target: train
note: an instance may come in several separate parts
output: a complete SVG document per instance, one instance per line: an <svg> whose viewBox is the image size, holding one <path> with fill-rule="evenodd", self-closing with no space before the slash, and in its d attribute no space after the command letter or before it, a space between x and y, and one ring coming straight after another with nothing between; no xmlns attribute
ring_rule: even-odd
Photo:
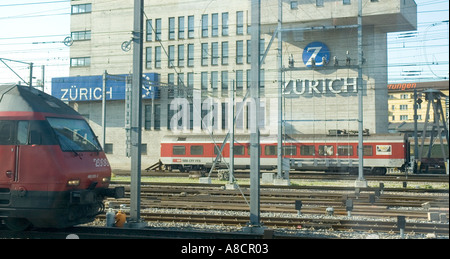
<svg viewBox="0 0 450 259"><path fill-rule="evenodd" d="M105 206L103 202L106 197L120 198L124 196L124 187L110 188L111 170L108 160L94 133L85 119L77 112L62 101L36 89L15 84L0 85L0 221L12 230L22 231L31 227L42 228L65 228L93 221L98 214L103 212Z"/></svg>
<svg viewBox="0 0 450 259"><path fill-rule="evenodd" d="M296 135L284 135L282 150L283 158L289 159L290 169L299 170L335 172L348 172L355 175L358 171L358 136L354 134L325 134L321 135L313 134L300 134ZM226 135L216 135L212 137L208 135L191 134L191 135L165 135L161 142L161 162L169 169L176 169L182 171L196 170L205 172L211 169ZM407 136L400 134L364 134L363 139L363 159L364 171L369 174L380 175L385 175L388 169L394 168L404 172L410 164L409 142ZM265 170L274 170L277 165L277 135L260 136L260 169ZM250 164L250 137L246 135L236 135L234 147L234 164L236 169L248 169ZM214 168L226 168L230 155L230 147L227 142Z"/></svg>

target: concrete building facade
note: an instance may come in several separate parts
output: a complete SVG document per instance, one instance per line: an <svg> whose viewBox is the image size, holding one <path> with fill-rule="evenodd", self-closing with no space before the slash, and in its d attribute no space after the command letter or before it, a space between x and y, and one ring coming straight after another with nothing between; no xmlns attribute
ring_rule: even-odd
<svg viewBox="0 0 450 259"><path fill-rule="evenodd" d="M183 133L226 134L229 128L228 111L230 100L230 89L236 89L236 108L243 107L242 112L237 116L236 129L238 133L247 133L252 105L243 101L250 83L250 1L170 0L159 1L145 0L144 47L144 75L157 74L157 82L151 83L153 88L147 88L151 93L143 102L143 168L159 161L159 143L164 135ZM284 133L324 134L333 129L358 130L357 56L358 52L357 33L358 0L323 0L281 1L283 10L282 24L282 65L278 64L278 38L274 37L278 22L278 0L262 0L260 55L265 58L262 64L260 80L262 118L260 122L262 134L278 134L278 90L281 85L283 93ZM118 88L125 84L124 76L132 71L132 53L129 43L132 37L133 17L133 1L73 0L72 5L71 32L74 42L71 48L71 62L70 77L53 79L52 94L61 98L62 92L66 91L65 100L81 113L86 116L97 134L102 135L101 98L100 82L85 83L84 79L108 73L110 81L123 81ZM363 0L363 67L364 127L373 133L388 133L387 48L387 32L414 30L417 25L417 6L413 0ZM107 90L106 122L106 148L112 166L118 168L129 168L129 160L126 156L125 111L125 97L114 98L112 90ZM283 81L280 85L278 77L281 70Z"/></svg>

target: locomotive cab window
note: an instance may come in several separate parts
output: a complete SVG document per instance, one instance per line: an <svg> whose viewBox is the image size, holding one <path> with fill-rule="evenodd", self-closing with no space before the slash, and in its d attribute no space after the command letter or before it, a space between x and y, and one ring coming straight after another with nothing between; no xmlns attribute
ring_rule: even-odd
<svg viewBox="0 0 450 259"><path fill-rule="evenodd" d="M16 143L16 139L15 134L16 136L15 129L15 121L3 120L4 121L0 121L0 145L15 145Z"/></svg>
<svg viewBox="0 0 450 259"><path fill-rule="evenodd" d="M190 154L193 155L203 155L203 146L195 145L197 146L191 146L190 149Z"/></svg>
<svg viewBox="0 0 450 259"><path fill-rule="evenodd" d="M173 155L185 155L185 146L173 146Z"/></svg>
<svg viewBox="0 0 450 259"><path fill-rule="evenodd" d="M78 119L54 118L46 118L55 133L59 142L61 149L66 152L97 152L102 150L98 141L96 137L86 121Z"/></svg>

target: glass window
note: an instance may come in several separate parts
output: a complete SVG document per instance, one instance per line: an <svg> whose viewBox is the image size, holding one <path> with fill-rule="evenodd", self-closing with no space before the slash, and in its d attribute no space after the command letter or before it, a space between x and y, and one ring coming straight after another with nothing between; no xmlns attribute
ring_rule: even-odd
<svg viewBox="0 0 450 259"><path fill-rule="evenodd" d="M160 19L156 19L156 25L155 23L156 28L155 29L156 33L155 33L156 35L155 38L156 36L155 40L159 41L161 40L162 26L162 20Z"/></svg>
<svg viewBox="0 0 450 259"><path fill-rule="evenodd" d="M353 156L353 147L349 145L339 145L337 148L337 154L340 156Z"/></svg>
<svg viewBox="0 0 450 259"><path fill-rule="evenodd" d="M185 46L183 45L178 45L178 65L179 67L183 67L185 65L184 62L185 58L184 57L184 50Z"/></svg>
<svg viewBox="0 0 450 259"><path fill-rule="evenodd" d="M194 66L194 44L188 44L188 66L190 67Z"/></svg>
<svg viewBox="0 0 450 259"><path fill-rule="evenodd" d="M244 79L243 70L236 70L236 89L243 89L244 81Z"/></svg>
<svg viewBox="0 0 450 259"><path fill-rule="evenodd" d="M175 38L175 19L174 17L170 17L169 20L169 40L174 40Z"/></svg>
<svg viewBox="0 0 450 259"><path fill-rule="evenodd" d="M265 149L265 155L269 156L273 156L277 155L277 146L272 145L270 146L266 145L268 146L265 146L264 151Z"/></svg>
<svg viewBox="0 0 450 259"><path fill-rule="evenodd" d="M241 40L236 42L236 64L243 64L244 50L243 41Z"/></svg>
<svg viewBox="0 0 450 259"><path fill-rule="evenodd" d="M156 46L155 49L155 68L161 68L161 48L160 46Z"/></svg>
<svg viewBox="0 0 450 259"><path fill-rule="evenodd" d="M72 12L70 13L75 14L88 13L92 12L92 4L81 4L77 5L72 5Z"/></svg>
<svg viewBox="0 0 450 259"><path fill-rule="evenodd" d="M216 71L212 71L211 74L211 87L213 90L217 90L218 88L218 72Z"/></svg>
<svg viewBox="0 0 450 259"><path fill-rule="evenodd" d="M233 149L234 153L234 155L244 155L245 153L245 147L242 145L234 145Z"/></svg>
<svg viewBox="0 0 450 259"><path fill-rule="evenodd" d="M315 155L315 149L313 145L304 145L300 146L300 154L303 156L310 156Z"/></svg>
<svg viewBox="0 0 450 259"><path fill-rule="evenodd" d="M59 142L60 146L63 151L71 151L75 152L80 151L100 151L101 149L96 137L89 126L86 121L78 119L54 118L47 118L47 119L56 135Z"/></svg>
<svg viewBox="0 0 450 259"><path fill-rule="evenodd" d="M168 54L168 67L172 67L174 66L175 56L175 47L174 45L170 45L169 47Z"/></svg>
<svg viewBox="0 0 450 259"><path fill-rule="evenodd" d="M296 146L283 146L282 149L282 155L290 156L294 156L297 155L297 150Z"/></svg>
<svg viewBox="0 0 450 259"><path fill-rule="evenodd" d="M204 14L203 16L202 14L202 37L208 37L208 14Z"/></svg>
<svg viewBox="0 0 450 259"><path fill-rule="evenodd" d="M244 33L244 13L243 11L239 11L237 12L236 21L236 34L239 35L243 35Z"/></svg>
<svg viewBox="0 0 450 259"><path fill-rule="evenodd" d="M147 69L151 69L152 67L152 47L147 47L146 50L146 67Z"/></svg>
<svg viewBox="0 0 450 259"><path fill-rule="evenodd" d="M188 16L188 38L194 38L194 34L195 26L194 16Z"/></svg>
<svg viewBox="0 0 450 259"><path fill-rule="evenodd" d="M173 146L173 155L185 155L185 146Z"/></svg>
<svg viewBox="0 0 450 259"><path fill-rule="evenodd" d="M146 41L152 41L153 30L152 23L152 19L148 19L150 20L147 20L146 27Z"/></svg>
<svg viewBox="0 0 450 259"><path fill-rule="evenodd" d="M184 39L185 37L185 17L178 17L178 38L180 39Z"/></svg>
<svg viewBox="0 0 450 259"><path fill-rule="evenodd" d="M79 31L75 32L72 32L71 35L72 39L75 41L90 40L91 38L91 31Z"/></svg>
<svg viewBox="0 0 450 259"><path fill-rule="evenodd" d="M316 6L320 7L324 6L324 0L316 0Z"/></svg>
<svg viewBox="0 0 450 259"><path fill-rule="evenodd" d="M71 67L85 67L90 66L90 57L82 57L78 58L71 58Z"/></svg>
<svg viewBox="0 0 450 259"><path fill-rule="evenodd" d="M228 26L229 15L227 11L226 13L222 13L222 36L228 36L229 34L229 24Z"/></svg>
<svg viewBox="0 0 450 259"><path fill-rule="evenodd" d="M334 155L334 147L329 145L319 145L319 155L322 156L330 156Z"/></svg>
<svg viewBox="0 0 450 259"><path fill-rule="evenodd" d="M222 90L222 94L227 94L228 92L228 71L222 71L221 76L221 81L222 87L221 85Z"/></svg>
<svg viewBox="0 0 450 259"><path fill-rule="evenodd" d="M15 121L3 120L4 121L0 121L0 145L15 145L16 141L15 130Z"/></svg>
<svg viewBox="0 0 450 259"><path fill-rule="evenodd" d="M212 54L211 61L211 65L218 65L219 63L219 51L218 46L219 48L218 42L214 42L211 44Z"/></svg>
<svg viewBox="0 0 450 259"><path fill-rule="evenodd" d="M202 66L207 66L208 64L208 43L202 43L201 48L202 48L202 52L201 56L202 60Z"/></svg>
<svg viewBox="0 0 450 259"><path fill-rule="evenodd" d="M217 37L219 33L219 15L217 13L213 13L215 14L212 14L212 37Z"/></svg>
<svg viewBox="0 0 450 259"><path fill-rule="evenodd" d="M229 46L228 42L222 42L222 65L228 65L229 53Z"/></svg>
<svg viewBox="0 0 450 259"><path fill-rule="evenodd" d="M201 88L202 90L206 90L208 87L208 72L202 72L201 75Z"/></svg>
<svg viewBox="0 0 450 259"><path fill-rule="evenodd" d="M203 146L191 146L190 149L190 154L193 155L203 155Z"/></svg>

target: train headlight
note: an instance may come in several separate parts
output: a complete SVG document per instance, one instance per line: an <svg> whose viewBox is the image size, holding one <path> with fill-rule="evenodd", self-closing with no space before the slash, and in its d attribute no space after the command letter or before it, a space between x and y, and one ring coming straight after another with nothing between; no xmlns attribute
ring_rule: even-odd
<svg viewBox="0 0 450 259"><path fill-rule="evenodd" d="M79 186L80 184L80 180L78 179L72 179L67 181L67 186L74 187Z"/></svg>
<svg viewBox="0 0 450 259"><path fill-rule="evenodd" d="M110 177L104 177L103 179L102 177L102 182L103 184L110 183Z"/></svg>

